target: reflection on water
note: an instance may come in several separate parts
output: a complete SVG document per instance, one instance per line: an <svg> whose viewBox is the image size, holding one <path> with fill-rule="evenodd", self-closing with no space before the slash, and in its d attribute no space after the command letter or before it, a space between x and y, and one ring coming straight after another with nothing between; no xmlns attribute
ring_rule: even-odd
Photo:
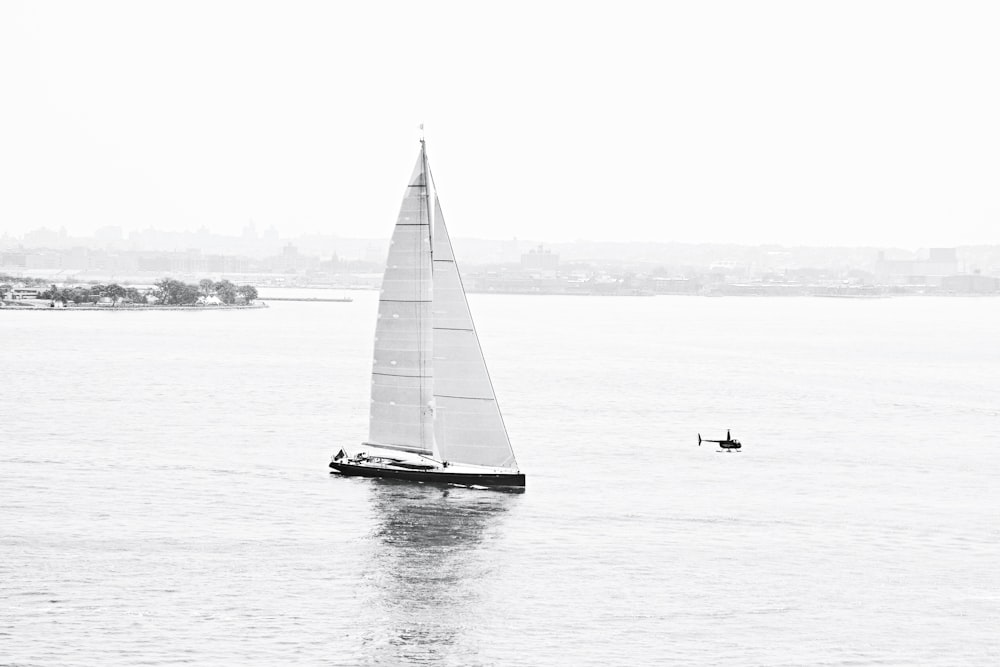
<svg viewBox="0 0 1000 667"><path fill-rule="evenodd" d="M517 495L464 488L439 487L386 480L371 480L371 498L375 525L373 531L373 562L368 564L363 575L371 599L372 631L368 637L368 656L373 662L389 664L407 662L430 664L473 656L477 651L474 640L462 634L465 628L474 627L477 610L495 562L490 556L488 545L501 537L503 516L517 499Z"/></svg>

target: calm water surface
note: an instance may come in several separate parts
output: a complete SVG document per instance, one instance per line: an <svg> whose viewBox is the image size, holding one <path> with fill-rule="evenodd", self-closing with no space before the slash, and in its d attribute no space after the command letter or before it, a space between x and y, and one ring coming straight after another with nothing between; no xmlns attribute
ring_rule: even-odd
<svg viewBox="0 0 1000 667"><path fill-rule="evenodd" d="M900 299L887 300L470 296L487 359L528 490L520 495L341 478L326 473L330 454L365 437L376 294L354 291L354 303L275 303L267 310L226 312L0 312L0 665L326 664L330 665L881 664L996 664L1000 659L1000 446L1000 299ZM729 427L747 446L739 455L697 446L696 433L717 438Z"/></svg>

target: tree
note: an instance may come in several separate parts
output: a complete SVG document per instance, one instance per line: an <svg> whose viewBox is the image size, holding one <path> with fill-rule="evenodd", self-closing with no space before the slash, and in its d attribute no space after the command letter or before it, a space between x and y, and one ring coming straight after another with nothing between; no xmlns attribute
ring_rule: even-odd
<svg viewBox="0 0 1000 667"><path fill-rule="evenodd" d="M174 294L176 290L175 284L177 281L167 278L165 278L155 283L154 290L154 294L160 304L169 305L174 301Z"/></svg>
<svg viewBox="0 0 1000 667"><path fill-rule="evenodd" d="M131 303L146 303L146 297L140 293L139 290L133 287L129 287L125 289L125 300Z"/></svg>
<svg viewBox="0 0 1000 667"><path fill-rule="evenodd" d="M239 295L243 297L247 304L252 303L254 299L258 298L258 292L254 285L243 285L237 288Z"/></svg>
<svg viewBox="0 0 1000 667"><path fill-rule="evenodd" d="M178 301L177 302L182 305L191 305L196 304L200 296L200 291L195 285L182 283L182 285L177 296Z"/></svg>
<svg viewBox="0 0 1000 667"><path fill-rule="evenodd" d="M162 305L190 305L196 303L200 294L198 287L173 279L165 278L155 284L155 294Z"/></svg>
<svg viewBox="0 0 1000 667"><path fill-rule="evenodd" d="M89 291L81 287L63 289L63 302L72 301L77 304L91 301L90 300L90 295Z"/></svg>
<svg viewBox="0 0 1000 667"><path fill-rule="evenodd" d="M222 303L229 305L235 303L236 297L236 287L228 280L223 280L214 284L214 288L216 295Z"/></svg>
<svg viewBox="0 0 1000 667"><path fill-rule="evenodd" d="M165 278L155 284L155 293L160 303L164 305L177 305L181 303L180 296L185 286L183 282L173 279Z"/></svg>
<svg viewBox="0 0 1000 667"><path fill-rule="evenodd" d="M201 292L206 298L210 296L214 293L214 283L211 279L202 279L199 283L199 285Z"/></svg>
<svg viewBox="0 0 1000 667"><path fill-rule="evenodd" d="M103 293L107 297L111 298L114 305L117 305L118 301L122 299L126 296L126 289L120 285L116 284L110 284L105 289Z"/></svg>

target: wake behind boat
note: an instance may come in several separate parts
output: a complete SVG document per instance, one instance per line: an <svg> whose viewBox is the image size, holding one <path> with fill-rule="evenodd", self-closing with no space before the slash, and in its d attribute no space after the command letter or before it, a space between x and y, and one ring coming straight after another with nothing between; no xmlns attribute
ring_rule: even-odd
<svg viewBox="0 0 1000 667"><path fill-rule="evenodd" d="M368 441L352 452L342 448L328 465L343 475L391 478L427 482L504 487L525 487L525 477L517 466L477 336L428 162L425 141L421 139L420 153L405 193L390 244L377 315Z"/></svg>

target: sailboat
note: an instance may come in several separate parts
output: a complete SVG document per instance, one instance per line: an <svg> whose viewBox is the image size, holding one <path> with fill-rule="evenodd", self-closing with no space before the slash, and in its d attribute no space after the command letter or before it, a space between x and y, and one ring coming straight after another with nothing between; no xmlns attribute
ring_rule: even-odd
<svg viewBox="0 0 1000 667"><path fill-rule="evenodd" d="M375 338L368 440L352 451L341 448L328 464L339 474L464 485L495 487L525 487L525 477L518 467L498 405L473 321L428 161L426 143L422 137L418 158L405 192L391 240L379 301Z"/></svg>

